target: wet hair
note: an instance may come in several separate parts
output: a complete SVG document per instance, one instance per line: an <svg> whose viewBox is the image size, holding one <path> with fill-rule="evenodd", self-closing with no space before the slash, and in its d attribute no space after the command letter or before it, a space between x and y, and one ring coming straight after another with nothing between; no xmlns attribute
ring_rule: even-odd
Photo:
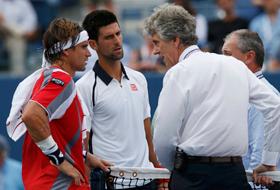
<svg viewBox="0 0 280 190"><path fill-rule="evenodd" d="M82 24L83 28L88 32L89 38L89 39L96 40L98 39L99 34L99 30L100 28L108 25L114 23L118 23L118 21L115 15L111 12L107 10L96 10L94 11L93 11L87 15L86 16Z"/></svg>
<svg viewBox="0 0 280 190"><path fill-rule="evenodd" d="M43 45L45 50L44 53L46 60L52 64L54 61L59 59L63 51L62 47L67 43L69 39L71 39L73 45L70 47L73 47L75 43L79 40L78 38L78 34L83 30L81 26L77 23L72 21L65 18L57 18L51 22L47 30L44 34L43 39Z"/></svg>

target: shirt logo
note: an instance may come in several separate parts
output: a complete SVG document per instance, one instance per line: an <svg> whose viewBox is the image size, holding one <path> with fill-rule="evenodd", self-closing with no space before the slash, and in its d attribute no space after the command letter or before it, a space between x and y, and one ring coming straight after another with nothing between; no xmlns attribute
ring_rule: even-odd
<svg viewBox="0 0 280 190"><path fill-rule="evenodd" d="M63 86L64 86L64 82L61 80L56 78L52 78L51 81L52 82L58 85Z"/></svg>
<svg viewBox="0 0 280 190"><path fill-rule="evenodd" d="M130 84L130 87L132 91L138 91L137 86L134 84Z"/></svg>

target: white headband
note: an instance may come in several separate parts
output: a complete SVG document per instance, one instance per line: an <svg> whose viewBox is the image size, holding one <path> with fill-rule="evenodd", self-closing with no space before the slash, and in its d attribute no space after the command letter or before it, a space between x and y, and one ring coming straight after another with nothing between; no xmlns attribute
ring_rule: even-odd
<svg viewBox="0 0 280 190"><path fill-rule="evenodd" d="M77 41L73 43L73 38L70 38L67 42L66 44L61 42L58 42L53 45L50 51L50 54L55 54L67 49L75 46L80 43L88 40L89 38L88 34L86 30L83 30L78 34L76 39L78 39ZM42 67L46 67L52 65L46 60L45 55L45 51L47 50L44 50L42 60Z"/></svg>
<svg viewBox="0 0 280 190"><path fill-rule="evenodd" d="M66 44L61 42L58 42L53 45L50 49L50 54L55 54L72 47L77 45L78 44L87 40L88 40L89 37L87 31L83 30L83 32L82 30L76 38L79 40L73 43L73 38L70 38L67 42Z"/></svg>

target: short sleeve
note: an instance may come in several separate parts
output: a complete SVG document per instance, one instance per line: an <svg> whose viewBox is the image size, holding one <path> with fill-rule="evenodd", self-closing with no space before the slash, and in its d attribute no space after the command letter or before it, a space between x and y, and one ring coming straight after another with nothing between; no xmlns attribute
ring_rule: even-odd
<svg viewBox="0 0 280 190"><path fill-rule="evenodd" d="M35 93L32 96L31 100L36 102L42 106L46 111L50 120L55 119L57 119L64 115L65 112L71 104L73 100L76 95L76 92L75 85L72 79L68 74L61 72L53 72L49 75L48 75L44 73L43 80L41 84L37 89Z"/></svg>

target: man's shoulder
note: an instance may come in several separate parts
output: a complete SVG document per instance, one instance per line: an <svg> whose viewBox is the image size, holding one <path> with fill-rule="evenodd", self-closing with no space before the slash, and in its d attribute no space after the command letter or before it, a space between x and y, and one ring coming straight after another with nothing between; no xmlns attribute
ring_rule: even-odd
<svg viewBox="0 0 280 190"><path fill-rule="evenodd" d="M42 77L38 80L42 82L41 84L40 82L36 84L38 88L38 85L44 85L42 86L50 85L54 85L60 88L55 88L58 89L63 89L67 87L69 85L73 86L74 83L73 80L72 76L70 75L66 72L60 69L55 68L52 68L48 69L44 69L40 77Z"/></svg>
<svg viewBox="0 0 280 190"><path fill-rule="evenodd" d="M95 74L94 71L90 70L91 71L86 72L83 76L76 81L76 85L80 87L87 87L87 86L92 84L94 82L95 78L95 76L94 78Z"/></svg>
<svg viewBox="0 0 280 190"><path fill-rule="evenodd" d="M72 76L70 75L66 72L60 69L54 69L52 73L52 77L58 77L62 79L67 81L71 81L72 80Z"/></svg>
<svg viewBox="0 0 280 190"><path fill-rule="evenodd" d="M27 78L31 78L29 80L33 79L36 80L35 86L36 87L38 87L38 85L46 86L50 84L55 84L59 86L64 88L65 87L69 84L71 84L73 80L72 76L71 76L66 72L60 69L56 68L45 68L39 72L41 73L35 72ZM39 77L36 79L36 75Z"/></svg>
<svg viewBox="0 0 280 190"><path fill-rule="evenodd" d="M128 76L128 78L132 78L130 77L135 78L143 80L147 80L146 79L143 73L140 72L132 69L126 66L124 66L126 73Z"/></svg>

